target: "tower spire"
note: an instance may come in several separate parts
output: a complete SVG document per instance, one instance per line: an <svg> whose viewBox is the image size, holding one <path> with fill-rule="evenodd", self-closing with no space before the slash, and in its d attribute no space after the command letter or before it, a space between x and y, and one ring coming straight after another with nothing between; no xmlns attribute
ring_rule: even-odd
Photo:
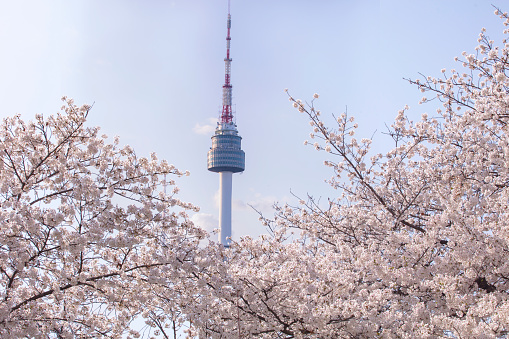
<svg viewBox="0 0 509 339"><path fill-rule="evenodd" d="M245 167L245 154L241 147L241 138L238 134L237 127L233 120L232 103L232 86L230 82L231 72L230 41L231 41L230 32L231 26L230 1L228 1L227 38L226 37L227 46L225 62L225 82L223 86L223 108L214 135L211 137L212 141L212 146L208 152L207 163L208 170L214 172L219 173L220 181L219 194L220 192L220 206L219 215L220 229L219 240L225 247L229 246L232 233L231 221L232 195L232 174L244 171Z"/></svg>
<svg viewBox="0 0 509 339"><path fill-rule="evenodd" d="M233 121L232 100L231 70L231 66L230 47L231 35L230 37L231 24L230 5L230 1L228 1L228 8L227 27L226 48L225 69L225 82L223 86L223 90L222 111L220 119L220 123L229 123Z"/></svg>

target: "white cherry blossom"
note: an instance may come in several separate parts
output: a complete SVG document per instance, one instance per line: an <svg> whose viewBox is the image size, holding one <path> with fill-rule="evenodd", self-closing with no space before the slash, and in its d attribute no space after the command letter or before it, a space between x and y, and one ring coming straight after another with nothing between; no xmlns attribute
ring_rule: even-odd
<svg viewBox="0 0 509 339"><path fill-rule="evenodd" d="M99 136L99 128L85 126L90 106L76 106L73 100L64 97L63 112L46 117L38 115L35 120L26 122L19 116L4 119L0 129L0 338L66 338L119 337L126 332L131 321L145 309L149 319L155 306L146 301L153 299L151 284L161 283L160 276L176 277L204 234L192 225L182 211L196 208L180 201L172 194L166 195L162 192L165 176L174 177L183 174L165 161L158 161L154 153L148 158L138 157L130 146L119 147L117 138L113 144L108 144L104 136ZM136 336L136 331L131 330L131 336Z"/></svg>

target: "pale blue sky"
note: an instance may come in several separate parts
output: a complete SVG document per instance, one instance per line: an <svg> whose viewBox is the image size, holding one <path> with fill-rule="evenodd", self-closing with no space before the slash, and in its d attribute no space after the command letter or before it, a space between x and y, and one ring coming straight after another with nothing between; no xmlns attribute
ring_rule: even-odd
<svg viewBox="0 0 509 339"><path fill-rule="evenodd" d="M316 103L325 115L344 112L346 105L361 127L359 137L369 137L377 130L374 141L377 151L387 151L391 141L380 133L406 103L414 116L433 111L433 105L422 106L416 105L422 94L401 78L419 76L418 72L439 76L441 68L460 68L452 59L463 51L472 52L481 28L486 27L489 35L499 40L503 26L488 1L401 0L397 1L267 0L231 0L232 28L232 84L238 127L246 154L246 172L233 178L233 236L263 233L255 212L246 205L251 204L270 214L269 206L275 201L297 203L290 193L327 197L334 194L324 181L333 173L322 165L327 156L303 145L310 131L307 119L291 107L283 90L287 88L297 98L310 99L315 92L321 94ZM191 176L178 179L182 199L202 207L200 216L193 218L209 228L217 221L218 210L214 199L219 183L219 175L206 171L206 157L212 133L198 134L219 113L224 70L227 0L123 1L76 0L72 1L19 1L0 2L0 117L21 113L28 120L38 113L50 114L59 110L61 95L73 97L77 103L95 103L88 122L102 127L103 132L111 136L120 135L121 143L130 144L143 157L153 151L181 169L191 171Z"/></svg>

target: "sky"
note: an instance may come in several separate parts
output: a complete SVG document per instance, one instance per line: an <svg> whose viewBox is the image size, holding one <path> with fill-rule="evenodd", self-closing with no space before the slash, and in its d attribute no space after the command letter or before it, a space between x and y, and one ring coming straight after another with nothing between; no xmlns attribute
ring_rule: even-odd
<svg viewBox="0 0 509 339"><path fill-rule="evenodd" d="M441 69L462 68L452 59L465 51L473 53L481 27L486 27L488 35L500 42L504 26L488 1L462 0L357 0L231 0L232 29L231 34L232 77L234 110L246 157L246 171L233 176L233 239L265 233L252 206L269 217L273 214L271 207L274 202L297 205L298 197L314 196L325 201L338 195L325 181L334 174L322 163L331 157L303 144L311 131L307 119L290 105L285 87L294 97L309 101L315 92L321 95L315 103L327 121L346 110L359 123L358 138L374 136L373 151L385 153L391 149L391 141L382 133L407 103L416 119L424 112L434 112L435 104L417 105L423 95L403 78L420 78L420 73L439 77ZM227 0L122 0L45 0L0 1L0 118L20 113L27 121L39 113L47 115L58 112L63 94L74 99L77 104L94 104L89 119L89 126L101 126L101 131L111 137L120 136L120 144L130 144L140 156L147 156L153 151L183 171L190 170L191 176L177 179L180 198L201 207L198 214L191 213L192 220L210 231L218 227L218 199L219 175L207 171L206 159L216 121L219 117L224 70Z"/></svg>

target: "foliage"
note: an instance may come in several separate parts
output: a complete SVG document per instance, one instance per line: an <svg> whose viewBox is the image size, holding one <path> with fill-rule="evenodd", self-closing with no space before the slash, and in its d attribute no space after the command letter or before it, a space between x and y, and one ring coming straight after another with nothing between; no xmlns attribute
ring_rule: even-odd
<svg viewBox="0 0 509 339"><path fill-rule="evenodd" d="M355 139L356 123L344 113L337 118L335 128L326 126L314 104L317 94L309 105L290 96L292 104L309 118L316 150L325 151L329 159L325 163L335 173L329 182L339 193L324 206L310 197L299 206L278 206L275 219L263 221L272 231L272 236L256 240L246 237L224 252L229 259L208 261L198 273L195 294L200 296L187 312L196 332L206 337L323 338L421 337L490 338L506 336L509 328L509 162L509 45L505 40L499 48L482 31L475 54L464 53L461 63L465 73L452 70L441 77L409 81L434 98L422 98L423 103L433 100L442 104L431 117L424 114L418 122L411 122L406 108L400 111L389 132L395 146L384 155L370 153L371 139ZM221 251L210 248L207 257L219 259ZM509 24L508 15L497 10L505 25Z"/></svg>
<svg viewBox="0 0 509 339"><path fill-rule="evenodd" d="M166 176L179 176L183 174L165 161L160 162L154 153L148 159L138 157L130 146L119 148L117 138L113 144L108 144L105 136L98 136L99 129L84 127L90 106L77 107L72 100L64 97L63 112L46 118L39 114L35 121L25 122L18 116L5 119L0 130L0 337L120 337L134 317L140 314L151 295L148 285L158 281L162 275L178 276L177 272L193 252L204 233L187 220L184 210L194 207L175 198L176 189L170 196L160 191L163 185L174 185L173 179L166 183Z"/></svg>

